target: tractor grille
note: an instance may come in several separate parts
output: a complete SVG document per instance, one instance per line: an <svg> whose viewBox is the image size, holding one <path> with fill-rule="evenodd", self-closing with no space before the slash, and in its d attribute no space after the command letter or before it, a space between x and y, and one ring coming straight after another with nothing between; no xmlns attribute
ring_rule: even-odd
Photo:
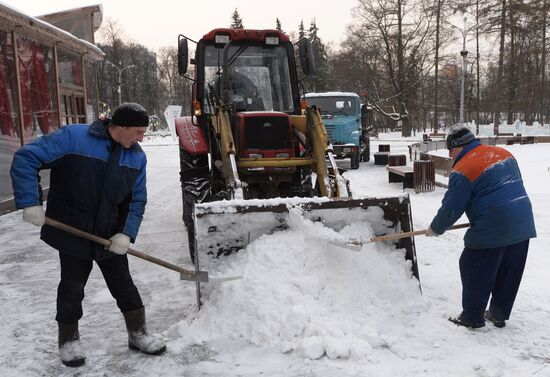
<svg viewBox="0 0 550 377"><path fill-rule="evenodd" d="M244 123L244 149L272 150L285 149L290 149L291 147L289 118L285 117L246 117Z"/></svg>

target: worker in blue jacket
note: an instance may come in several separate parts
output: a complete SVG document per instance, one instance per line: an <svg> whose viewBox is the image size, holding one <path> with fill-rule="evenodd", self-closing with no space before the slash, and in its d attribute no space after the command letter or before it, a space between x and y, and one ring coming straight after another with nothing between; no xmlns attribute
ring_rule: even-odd
<svg viewBox="0 0 550 377"><path fill-rule="evenodd" d="M79 339L78 322L82 316L82 301L84 297L84 289L95 260L101 270L109 289L125 319L129 336L129 347L150 354L161 354L166 348L165 344L159 339L147 333L145 322L145 311L138 291L132 280L128 266L127 252L131 243L136 239L147 201L146 184L146 155L137 142L142 141L149 122L147 111L138 103L124 103L115 110L111 119L99 120L89 125L72 125L63 127L54 133L38 138L20 148L14 156L11 168L11 174L16 206L23 209L23 219L41 228L41 239L60 252L61 278L58 288L56 320L59 328L59 347L61 361L68 366L81 366L86 360ZM50 218L111 241L108 248L45 224L45 215ZM42 204L42 192L38 171L50 168L50 186L45 213Z"/></svg>
<svg viewBox="0 0 550 377"><path fill-rule="evenodd" d="M528 253L529 239L536 237L536 233L531 203L525 189L517 162L510 152L500 147L483 145L465 125L457 124L450 128L446 141L450 156L454 159L453 170L449 180L449 185L441 206L426 233L427 236L439 236L452 226L465 212L470 222L470 227L467 231L464 238L465 247L460 258L459 265L463 288L462 299L462 314L448 320L458 325L473 328L484 327L486 318L497 327L504 327L510 315L521 281ZM491 298L488 310L486 309L489 298Z"/></svg>

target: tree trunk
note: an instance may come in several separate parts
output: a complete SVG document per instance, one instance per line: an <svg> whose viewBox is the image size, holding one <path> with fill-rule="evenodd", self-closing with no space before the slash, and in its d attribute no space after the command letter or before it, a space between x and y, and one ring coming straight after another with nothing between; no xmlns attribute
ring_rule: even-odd
<svg viewBox="0 0 550 377"><path fill-rule="evenodd" d="M476 0L476 96L477 94L476 103L476 134L479 134L480 116L480 104L481 100L480 83L480 63L479 40L479 0Z"/></svg>
<svg viewBox="0 0 550 377"><path fill-rule="evenodd" d="M411 136L411 124L408 120L406 98L407 98L405 78L404 52L403 41L403 27L402 23L403 17L402 5L402 0L398 0L397 3L398 27L397 44L397 51L398 77L399 94L398 98L400 102L400 113L403 120L402 123L402 136L406 137Z"/></svg>
<svg viewBox="0 0 550 377"><path fill-rule="evenodd" d="M547 19L547 0L544 0L543 7L543 32L542 39L541 68L540 85L539 110L539 121L544 125L545 117L545 110L544 106L545 100L545 88L546 56L546 41Z"/></svg>
<svg viewBox="0 0 550 377"><path fill-rule="evenodd" d="M439 86L439 81L438 77L439 71L439 56L440 34L440 24L441 4L442 0L437 0L436 19L436 30L435 53L435 59L434 92L434 115L432 129L437 133L439 126L439 114L438 110L439 104L439 98L438 94Z"/></svg>
<svg viewBox="0 0 550 377"><path fill-rule="evenodd" d="M496 81L494 112L493 120L494 124L494 134L497 135L500 121L501 89L501 82L503 74L504 45L505 39L506 12L506 0L501 0L502 9L501 10L501 18L500 41L499 58L498 71Z"/></svg>
<svg viewBox="0 0 550 377"><path fill-rule="evenodd" d="M515 100L515 96L517 88L516 85L516 58L516 27L514 17L515 15L512 6L512 0L509 0L509 10L510 32L510 55L509 59L510 63L509 71L508 96L508 111L507 124L513 124L514 120Z"/></svg>

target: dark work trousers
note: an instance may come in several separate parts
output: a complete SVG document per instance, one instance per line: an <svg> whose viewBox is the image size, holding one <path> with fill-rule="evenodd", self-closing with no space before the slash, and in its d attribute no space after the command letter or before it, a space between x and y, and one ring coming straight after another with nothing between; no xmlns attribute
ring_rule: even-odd
<svg viewBox="0 0 550 377"><path fill-rule="evenodd" d="M490 295L491 299L489 309L496 320L508 320L521 282L528 252L529 239L509 246L486 249L477 249L465 248L462 253L459 262L463 290L462 295L463 317L474 322L484 322L483 317Z"/></svg>
<svg viewBox="0 0 550 377"><path fill-rule="evenodd" d="M58 287L57 302L57 310L56 321L63 323L76 323L82 316L82 301L84 297L84 289L93 266L93 260L81 259L70 255L66 253L60 252L61 276L61 280ZM143 305L137 288L134 284L129 271L127 255L115 255L115 256L96 262L101 270L108 288L111 294L115 299L120 310L124 312L135 310L143 307Z"/></svg>

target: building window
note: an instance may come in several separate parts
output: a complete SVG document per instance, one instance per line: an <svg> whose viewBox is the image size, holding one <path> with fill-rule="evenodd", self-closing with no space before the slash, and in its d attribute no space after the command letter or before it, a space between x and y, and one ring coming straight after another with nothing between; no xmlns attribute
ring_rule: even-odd
<svg viewBox="0 0 550 377"><path fill-rule="evenodd" d="M11 33L0 30L0 135L10 137L18 138L18 125L17 127L18 118L16 80L15 63L12 39Z"/></svg>
<svg viewBox="0 0 550 377"><path fill-rule="evenodd" d="M94 63L86 61L86 86L87 102L86 107L87 123L90 123L97 119L98 119L97 108L97 91L95 70Z"/></svg>
<svg viewBox="0 0 550 377"><path fill-rule="evenodd" d="M61 93L61 111L62 125L79 124L86 124L86 116L84 102L84 95L80 92L73 92L62 90Z"/></svg>
<svg viewBox="0 0 550 377"><path fill-rule="evenodd" d="M58 72L61 102L61 121L62 125L77 124L82 124L86 123L86 110L84 98L84 85L82 65L82 60L80 56L65 50L58 48L57 52L58 62Z"/></svg>
<svg viewBox="0 0 550 377"><path fill-rule="evenodd" d="M59 48L57 53L58 65L58 71L59 83L63 85L75 86L78 87L83 88L83 80L81 62L80 56L69 52Z"/></svg>
<svg viewBox="0 0 550 377"><path fill-rule="evenodd" d="M54 69L53 48L22 37L17 38L19 65L20 85L22 104L24 141L27 142L36 137L54 131L58 128L57 103Z"/></svg>
<svg viewBox="0 0 550 377"><path fill-rule="evenodd" d="M12 186L9 171L13 154L21 145L18 122L19 122L17 92L16 86L17 84L12 36L9 32L0 29L0 202L9 199L12 195Z"/></svg>

